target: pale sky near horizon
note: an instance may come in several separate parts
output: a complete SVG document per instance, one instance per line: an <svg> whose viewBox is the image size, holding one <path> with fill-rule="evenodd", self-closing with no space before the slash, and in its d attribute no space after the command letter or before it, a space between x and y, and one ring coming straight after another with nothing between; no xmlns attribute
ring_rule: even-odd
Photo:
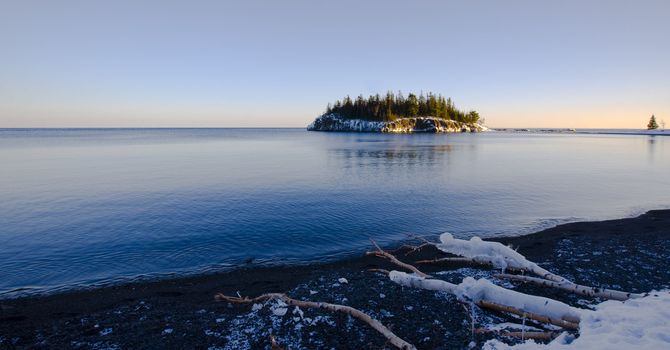
<svg viewBox="0 0 670 350"><path fill-rule="evenodd" d="M430 91L452 97L458 107L477 110L492 127L644 128L651 114L670 123L670 1L320 1L92 1L66 1L0 0L0 127L304 127L330 103L347 95L383 93L388 90L408 92Z"/></svg>

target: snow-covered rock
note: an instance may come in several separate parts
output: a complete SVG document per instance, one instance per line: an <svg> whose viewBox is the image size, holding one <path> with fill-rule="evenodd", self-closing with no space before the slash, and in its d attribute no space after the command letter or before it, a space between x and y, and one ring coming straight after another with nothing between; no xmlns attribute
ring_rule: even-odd
<svg viewBox="0 0 670 350"><path fill-rule="evenodd" d="M371 121L356 119L345 119L335 114L327 114L318 117L306 128L311 131L345 131L368 132L401 133L416 133L420 132L435 133L466 132L475 132L488 131L488 127L475 123L465 123L433 117L400 118L390 122Z"/></svg>

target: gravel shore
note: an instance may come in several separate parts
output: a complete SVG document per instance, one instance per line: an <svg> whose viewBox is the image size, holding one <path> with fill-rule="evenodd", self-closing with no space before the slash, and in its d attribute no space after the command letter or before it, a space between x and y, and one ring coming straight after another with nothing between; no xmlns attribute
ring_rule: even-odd
<svg viewBox="0 0 670 350"><path fill-rule="evenodd" d="M480 346L493 335L471 335L469 312L450 295L426 291L405 289L391 282L382 274L366 271L371 268L392 268L378 258L360 257L331 263L299 266L263 267L246 266L232 271L176 279L133 283L45 296L0 300L0 349L249 349L270 349L269 334L274 335L280 344L291 349L357 349L364 348L379 349L388 347L383 338L367 326L348 317L315 310L299 310L289 307L285 316L278 316L271 303L259 309L216 302L213 297L217 293L252 296L268 292L284 292L295 298L346 304L367 312L389 327L398 335L421 349L466 348L473 341ZM636 292L670 288L670 210L654 210L635 218L592 222L569 223L525 236L494 239L516 248L529 259L578 283ZM432 265L421 268L442 279L458 282L465 276L490 277L496 271L461 265ZM575 305L586 307L599 301L526 285L497 282L520 291L551 297ZM475 310L477 327L506 322L520 322L509 316ZM406 255L398 254L404 261L411 262L438 254L434 249L429 248Z"/></svg>

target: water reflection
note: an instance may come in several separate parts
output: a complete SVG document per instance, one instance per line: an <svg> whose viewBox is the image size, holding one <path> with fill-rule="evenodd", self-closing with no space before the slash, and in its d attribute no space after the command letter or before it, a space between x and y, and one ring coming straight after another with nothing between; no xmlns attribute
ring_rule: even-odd
<svg viewBox="0 0 670 350"><path fill-rule="evenodd" d="M426 145L386 144L385 147L371 147L364 148L360 147L348 148L337 148L329 150L329 156L343 162L344 168L377 167L418 167L433 168L436 166L440 166L449 161L452 152L457 150L468 149L473 152L473 147L465 147L461 145L448 144Z"/></svg>
<svg viewBox="0 0 670 350"><path fill-rule="evenodd" d="M650 135L648 139L648 153L650 162L654 163L653 162L654 160L654 156L655 148L654 146L655 142L655 137L654 135Z"/></svg>

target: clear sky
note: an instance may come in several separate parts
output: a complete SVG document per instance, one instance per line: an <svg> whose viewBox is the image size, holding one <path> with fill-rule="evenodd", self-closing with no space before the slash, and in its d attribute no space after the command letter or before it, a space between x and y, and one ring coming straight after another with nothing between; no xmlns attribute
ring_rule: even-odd
<svg viewBox="0 0 670 350"><path fill-rule="evenodd" d="M388 90L430 91L452 97L459 108L478 110L491 127L600 127L643 128L652 113L670 123L670 1L535 1L406 1L240 1L100 0L64 1L0 0L0 127L242 127L305 126L332 101L347 95L383 93Z"/></svg>

